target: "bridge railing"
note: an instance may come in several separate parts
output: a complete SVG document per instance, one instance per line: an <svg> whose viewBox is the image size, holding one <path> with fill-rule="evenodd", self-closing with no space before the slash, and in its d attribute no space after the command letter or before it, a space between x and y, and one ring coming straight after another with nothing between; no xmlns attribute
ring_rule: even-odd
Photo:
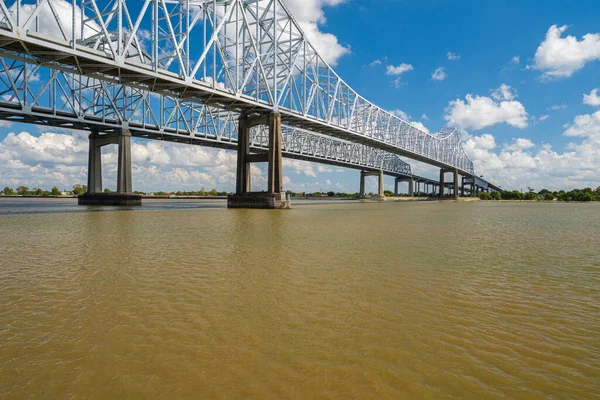
<svg viewBox="0 0 600 400"><path fill-rule="evenodd" d="M92 75L104 80L113 80L169 95L192 98L213 106L241 112L276 110L282 112L284 121L291 125L357 142L365 143L423 161L429 161L437 165L454 167L471 174L474 167L460 146L458 135L431 135L366 100L341 79L307 39L306 35L280 0L191 0L181 1L159 0L130 1L118 0L40 0L33 4L23 4L20 0L10 1L0 0L0 45L13 57L29 56L33 60L58 68L70 68L82 75Z"/></svg>

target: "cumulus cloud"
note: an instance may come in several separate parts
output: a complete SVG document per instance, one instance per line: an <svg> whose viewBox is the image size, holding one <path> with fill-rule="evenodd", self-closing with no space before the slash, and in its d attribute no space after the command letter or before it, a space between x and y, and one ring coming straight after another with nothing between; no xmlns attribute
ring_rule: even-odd
<svg viewBox="0 0 600 400"><path fill-rule="evenodd" d="M431 79L437 81L444 81L442 80L446 79L447 75L443 67L440 67L436 69L431 73Z"/></svg>
<svg viewBox="0 0 600 400"><path fill-rule="evenodd" d="M430 131L422 122L418 121L411 121L412 117L408 114L402 110L398 109L391 111L391 113L397 116L403 120L409 123L415 127L427 133L430 133ZM424 113L422 117L421 115L421 119L428 119L426 115Z"/></svg>
<svg viewBox="0 0 600 400"><path fill-rule="evenodd" d="M573 124L568 125L564 133L565 136L588 137L600 137L600 110L592 114L579 115L575 117Z"/></svg>
<svg viewBox="0 0 600 400"><path fill-rule="evenodd" d="M37 136L25 132L13 133L8 134L0 143L0 185L21 184L46 187L57 185L62 189L77 183L83 183L87 181L88 134L80 132L65 133L45 132ZM203 186L231 190L235 183L236 155L232 152L204 147L135 139L132 142L132 153L134 185L137 190L180 189L189 189ZM102 155L105 185L114 189L117 163L117 146L110 145L103 148ZM266 182L261 169L253 170L253 183L259 185ZM162 182L166 187L156 187Z"/></svg>
<svg viewBox="0 0 600 400"><path fill-rule="evenodd" d="M429 133L430 133L430 131L422 122L418 121L411 121L410 124L424 132Z"/></svg>
<svg viewBox="0 0 600 400"><path fill-rule="evenodd" d="M131 146L134 190L150 191L165 190L197 190L201 187L232 191L235 187L237 156L235 152L207 147L133 138ZM88 133L75 131L66 133L48 132L37 135L25 132L9 133L0 143L0 186L23 185L34 187L50 188L55 185L62 189L68 189L74 184L87 182L88 145ZM317 179L321 174L346 171L326 165L284 158L283 165L286 182L291 182L287 174ZM116 186L117 158L117 145L109 145L102 148L103 176L104 186L114 190ZM251 169L253 190L263 190L267 184L266 168L260 164L253 164ZM301 186L297 178L294 183Z"/></svg>
<svg viewBox="0 0 600 400"><path fill-rule="evenodd" d="M598 95L598 90L599 92L600 88L597 88L592 90L589 94L584 94L583 97L584 97L583 102L584 104L592 106L600 106L600 95Z"/></svg>
<svg viewBox="0 0 600 400"><path fill-rule="evenodd" d="M518 138L509 143L503 143L500 152L496 151L497 146L494 137L488 133L480 136L472 136L467 133L464 137L463 146L467 154L473 161L477 172L507 188L514 189L530 186L540 190L545 187L552 190L588 187L595 188L600 185L600 178L597 173L600 168L600 110L594 114L576 116L572 124L566 126L562 135L579 138L580 142L572 142L568 144L563 152L554 151L548 143L537 146L530 140L526 138Z"/></svg>
<svg viewBox="0 0 600 400"><path fill-rule="evenodd" d="M520 62L520 56L517 55L517 56L512 57L512 58L510 62L512 64L519 64Z"/></svg>
<svg viewBox="0 0 600 400"><path fill-rule="evenodd" d="M467 94L464 101L460 99L450 101L444 118L448 121L448 125L466 129L470 128L479 130L492 125L503 123L522 129L527 127L528 115L524 106L518 101L514 100L517 96L516 91L507 85L503 84L499 88L492 91L491 97Z"/></svg>
<svg viewBox="0 0 600 400"><path fill-rule="evenodd" d="M398 109L394 110L392 110L391 113L395 115L405 121L409 121L411 117L407 113L402 110Z"/></svg>
<svg viewBox="0 0 600 400"><path fill-rule="evenodd" d="M411 64L403 63L397 66L388 65L385 73L389 76L397 76L397 78L391 82L397 88L401 87L402 85L401 75L414 69Z"/></svg>
<svg viewBox="0 0 600 400"><path fill-rule="evenodd" d="M452 52L448 52L447 55L448 60L455 61L453 60L458 60L460 59L460 55L456 54Z"/></svg>
<svg viewBox="0 0 600 400"><path fill-rule="evenodd" d="M570 36L562 37L562 34L567 30L567 26L562 26L553 25L549 29L544 40L536 50L534 68L543 71L544 76L557 78L564 77L568 77L585 66L586 63L600 59L600 33L593 34L589 33L583 36L582 41L574 36Z"/></svg>
<svg viewBox="0 0 600 400"><path fill-rule="evenodd" d="M340 58L350 52L349 47L341 45L337 37L332 34L322 32L319 26L325 24L326 21L324 8L327 6L335 6L344 2L346 0L282 0L290 12L298 22L310 42L324 59L332 65L336 65Z"/></svg>
<svg viewBox="0 0 600 400"><path fill-rule="evenodd" d="M507 144L505 147L506 150L511 151L526 150L536 146L535 145L530 139L524 138L516 138L511 144Z"/></svg>
<svg viewBox="0 0 600 400"><path fill-rule="evenodd" d="M406 72L410 71L414 69L412 65L410 64L403 63L397 66L389 65L388 65L386 71L387 75L394 76L398 76Z"/></svg>

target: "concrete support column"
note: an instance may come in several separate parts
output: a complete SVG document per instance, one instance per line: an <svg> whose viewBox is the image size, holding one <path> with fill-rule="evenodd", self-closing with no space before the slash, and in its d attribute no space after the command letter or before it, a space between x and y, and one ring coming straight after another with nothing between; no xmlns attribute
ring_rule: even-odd
<svg viewBox="0 0 600 400"><path fill-rule="evenodd" d="M409 182L409 195L410 197L414 197L414 183L415 183L413 178L411 178Z"/></svg>
<svg viewBox="0 0 600 400"><path fill-rule="evenodd" d="M272 112L269 117L269 142L268 165L268 193L280 193L283 191L282 184L283 180L282 173L282 148L281 125L281 114L276 112Z"/></svg>
<svg viewBox="0 0 600 400"><path fill-rule="evenodd" d="M465 180L463 175L461 178L461 197L464 197L465 189L465 184L464 182Z"/></svg>
<svg viewBox="0 0 600 400"><path fill-rule="evenodd" d="M94 132L89 135L88 175L87 188L87 193L101 193L103 189L102 186L102 174L101 151L101 147L98 142L98 132Z"/></svg>
<svg viewBox="0 0 600 400"><path fill-rule="evenodd" d="M445 181L445 171L444 169L440 169L439 188L439 197L442 198L443 198L444 194Z"/></svg>
<svg viewBox="0 0 600 400"><path fill-rule="evenodd" d="M381 172L380 170L378 180L379 178L378 187L378 194L380 197L384 197L385 196L384 191L384 175L382 170Z"/></svg>
<svg viewBox="0 0 600 400"><path fill-rule="evenodd" d="M365 173L366 172L362 171L360 173L360 185L359 196L360 198L364 198L366 194L365 193Z"/></svg>
<svg viewBox="0 0 600 400"><path fill-rule="evenodd" d="M251 184L250 163L248 162L249 148L250 148L249 144L250 128L248 122L248 117L244 115L239 117L238 126L238 142L237 161L236 184L236 194L241 195L251 191Z"/></svg>
<svg viewBox="0 0 600 400"><path fill-rule="evenodd" d="M399 194L398 189L399 179L400 178L395 178L394 195L396 198Z"/></svg>
<svg viewBox="0 0 600 400"><path fill-rule="evenodd" d="M123 130L120 134L118 140L118 160L117 193L132 193L132 175L131 152L131 132L127 130Z"/></svg>
<svg viewBox="0 0 600 400"><path fill-rule="evenodd" d="M455 198L457 198L459 193L459 178L458 169L454 169L453 173L454 177L454 189L453 194Z"/></svg>

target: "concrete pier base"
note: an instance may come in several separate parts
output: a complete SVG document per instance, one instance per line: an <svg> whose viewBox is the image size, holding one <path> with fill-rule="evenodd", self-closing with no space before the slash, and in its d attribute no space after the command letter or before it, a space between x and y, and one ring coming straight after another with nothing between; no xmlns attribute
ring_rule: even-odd
<svg viewBox="0 0 600 400"><path fill-rule="evenodd" d="M228 208L241 208L264 209L287 209L291 208L291 203L287 198L285 193L248 192L243 194L234 194L228 196Z"/></svg>
<svg viewBox="0 0 600 400"><path fill-rule="evenodd" d="M78 197L78 205L103 206L138 206L142 205L142 197L139 195L127 193L86 193Z"/></svg>

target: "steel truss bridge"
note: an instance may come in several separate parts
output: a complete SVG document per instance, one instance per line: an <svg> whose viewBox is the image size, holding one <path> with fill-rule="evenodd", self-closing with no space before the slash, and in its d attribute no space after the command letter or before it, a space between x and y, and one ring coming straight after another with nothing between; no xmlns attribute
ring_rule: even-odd
<svg viewBox="0 0 600 400"><path fill-rule="evenodd" d="M0 117L5 119L102 132L127 129L135 136L225 148L237 148L238 115L256 115L279 112L283 123L282 142L284 156L367 170L381 170L399 177L412 175L409 166L397 156L403 156L471 177L479 184L488 183L474 176L473 164L466 155L455 130L429 134L369 102L354 91L340 78L307 40L304 33L280 0L149 0L130 2L123 0L37 0L30 2L0 0ZM268 138L262 126L251 132L251 147L258 151L268 148Z"/></svg>

